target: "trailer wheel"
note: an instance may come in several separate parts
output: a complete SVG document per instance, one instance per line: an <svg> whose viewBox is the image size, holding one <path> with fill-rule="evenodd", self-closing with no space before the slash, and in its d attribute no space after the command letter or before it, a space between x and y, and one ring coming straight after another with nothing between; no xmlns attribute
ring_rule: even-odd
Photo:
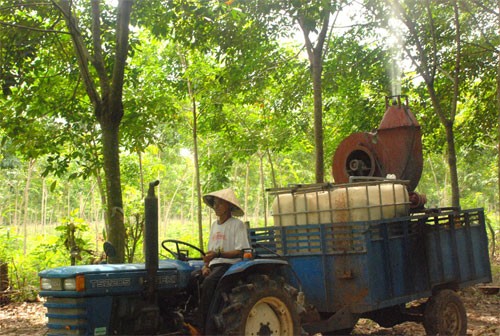
<svg viewBox="0 0 500 336"><path fill-rule="evenodd" d="M467 334L467 317L465 308L459 296L454 291L447 289L445 289L432 296L428 301L425 309L423 322L425 330L428 335L454 335L458 336Z"/></svg>
<svg viewBox="0 0 500 336"><path fill-rule="evenodd" d="M286 284L282 278L271 278L266 275L252 275L243 283L222 294L223 299L213 318L217 334L228 335L300 335L301 327L295 301L297 293L296 289Z"/></svg>

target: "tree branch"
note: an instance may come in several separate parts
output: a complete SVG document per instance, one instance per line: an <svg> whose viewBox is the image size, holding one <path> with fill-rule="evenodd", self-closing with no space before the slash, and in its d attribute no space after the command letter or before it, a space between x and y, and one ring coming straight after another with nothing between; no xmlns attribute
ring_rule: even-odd
<svg viewBox="0 0 500 336"><path fill-rule="evenodd" d="M105 67L102 52L101 28L100 19L100 0L92 0L91 7L92 5L92 38L94 53L93 64L99 78L101 90L101 94L103 98L108 96L110 92L109 79Z"/></svg>
<svg viewBox="0 0 500 336"><path fill-rule="evenodd" d="M329 26L330 14L330 7L328 7L323 9L323 13L322 13L324 16L322 24L322 28L318 37L318 40L316 44L316 52L321 52L322 54L322 51L326 37L328 30ZM320 54L322 58L323 55Z"/></svg>
<svg viewBox="0 0 500 336"><path fill-rule="evenodd" d="M0 21L0 25L22 29L33 31L48 33L55 33L66 34L70 34L69 32L65 31L49 29L44 29L40 28L32 27L16 24Z"/></svg>
<svg viewBox="0 0 500 336"><path fill-rule="evenodd" d="M461 67L461 33L459 16L459 10L458 6L457 1L453 1L454 17L456 33L455 40L457 51L456 49L455 67L453 77L453 92L454 92L452 100L452 104L450 114L450 121L453 125L457 111L457 102L459 98L459 86L460 80L459 76Z"/></svg>
<svg viewBox="0 0 500 336"><path fill-rule="evenodd" d="M80 33L75 19L71 12L71 6L69 0L60 0L58 4L55 0L51 0L54 5L63 15L66 21L66 24L71 35L77 59L80 69L86 91L94 107L95 113L100 113L101 103L101 98L100 98L89 70L88 63L90 59L89 53L84 44L82 37Z"/></svg>
<svg viewBox="0 0 500 336"><path fill-rule="evenodd" d="M112 106L112 110L117 111L122 110L121 106L123 91L124 74L128 52L129 27L131 10L132 10L133 0L119 0L117 19L117 29L116 34L117 36L115 60L112 77L111 95L113 98L112 105L120 104L120 106Z"/></svg>

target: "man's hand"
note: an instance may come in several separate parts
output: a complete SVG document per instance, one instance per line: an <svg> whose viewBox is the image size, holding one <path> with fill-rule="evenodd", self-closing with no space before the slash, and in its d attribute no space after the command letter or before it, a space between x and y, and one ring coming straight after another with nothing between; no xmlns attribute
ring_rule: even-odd
<svg viewBox="0 0 500 336"><path fill-rule="evenodd" d="M207 264L214 259L217 255L217 253L213 251L208 251L203 258L204 262Z"/></svg>
<svg viewBox="0 0 500 336"><path fill-rule="evenodd" d="M205 277L209 275L210 273L210 268L206 265L205 264L202 268L201 272L203 277Z"/></svg>

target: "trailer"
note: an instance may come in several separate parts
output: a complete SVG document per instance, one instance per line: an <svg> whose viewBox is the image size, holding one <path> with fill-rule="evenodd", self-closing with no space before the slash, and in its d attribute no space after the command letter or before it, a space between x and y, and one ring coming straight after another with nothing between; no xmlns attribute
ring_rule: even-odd
<svg viewBox="0 0 500 336"><path fill-rule="evenodd" d="M318 209L297 210L297 205L294 211L282 212L274 216L283 218L278 226L251 229L250 240L261 258L275 258L279 256L288 262L296 275L290 283L304 293L308 304L316 310L313 318L301 326L310 334L338 331L346 332L352 330L359 318L370 318L386 328L407 321L423 322L427 333L432 334L465 334L467 326L465 309L456 291L474 284L492 282L483 209L462 210L450 208L428 209L412 213L408 216L364 221L313 223L320 218ZM337 188L368 188L382 183L397 184L397 180L352 183L345 186L326 184L304 185L268 190L275 196L290 194L297 200L304 194L318 198L327 191ZM295 225L300 218L313 217L306 223ZM378 212L382 206L371 206Z"/></svg>

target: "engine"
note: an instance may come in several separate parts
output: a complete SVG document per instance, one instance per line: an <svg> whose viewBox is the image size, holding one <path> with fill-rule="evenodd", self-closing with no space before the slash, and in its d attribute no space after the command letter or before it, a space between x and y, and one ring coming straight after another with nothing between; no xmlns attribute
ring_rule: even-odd
<svg viewBox="0 0 500 336"><path fill-rule="evenodd" d="M421 176L423 164L421 133L420 126L408 106L407 96L394 96L386 98L386 112L377 130L373 133L369 132L353 133L341 142L334 154L332 168L332 175L336 183L348 183L351 176L367 176L384 177L394 174L396 179L409 180L408 191L413 191L417 186ZM405 102L400 101L405 97Z"/></svg>
<svg viewBox="0 0 500 336"><path fill-rule="evenodd" d="M386 97L386 111L376 132L367 132L353 133L342 141L333 156L332 175L336 183L347 183L354 177L386 177L391 174L395 179L408 181L408 190L410 194L411 209L417 209L423 207L426 202L425 195L414 192L419 182L423 170L422 137L420 125L408 107L408 97L399 95Z"/></svg>

